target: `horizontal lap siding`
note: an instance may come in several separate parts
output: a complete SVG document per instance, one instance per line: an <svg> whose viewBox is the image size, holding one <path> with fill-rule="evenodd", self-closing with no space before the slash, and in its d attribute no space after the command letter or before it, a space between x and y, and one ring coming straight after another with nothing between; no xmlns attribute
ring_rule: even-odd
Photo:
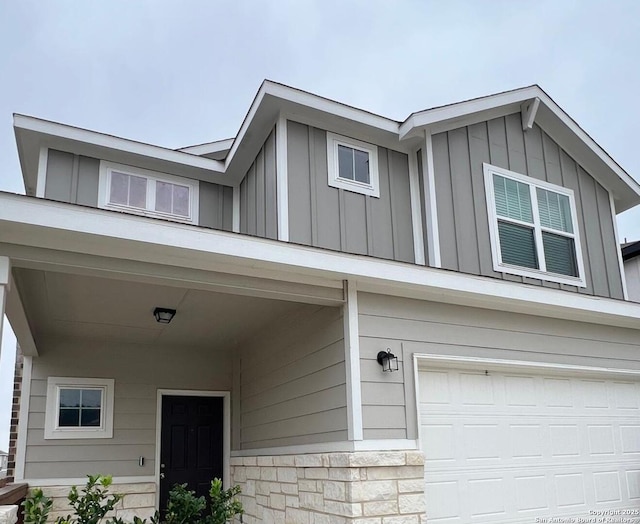
<svg viewBox="0 0 640 524"><path fill-rule="evenodd" d="M185 349L119 345L109 346L93 343L72 343L44 344L39 357L33 359L32 377L27 438L25 478L35 479L68 477L81 478L88 474L108 474L116 476L130 476L153 475L155 471L156 413L158 388L226 391L231 389L231 361L229 356ZM114 430L112 439L44 440L47 380L49 376L115 379L114 394ZM145 457L145 465L141 468L137 462L140 456Z"/></svg>
<svg viewBox="0 0 640 524"><path fill-rule="evenodd" d="M342 311L337 308L306 306L271 326L244 345L239 362L240 414L239 418L240 434L238 445L244 449L345 440L347 424L343 329Z"/></svg>
<svg viewBox="0 0 640 524"><path fill-rule="evenodd" d="M291 242L406 262L414 262L413 237L410 200L408 158L405 154L378 146L378 156L380 187L380 199L328 186L327 142L326 131L299 123L288 121L288 148L289 233Z"/></svg>
<svg viewBox="0 0 640 524"><path fill-rule="evenodd" d="M381 426L396 425L392 428L384 428L386 433L395 437L402 436L401 412L405 413L407 438L416 438L416 414L412 357L414 353L501 359L640 370L640 330L619 328L452 305L362 293L359 297L359 317L363 412L364 428L373 438L384 438ZM400 358L400 371L395 373L382 373L374 358L378 351L387 347Z"/></svg>
<svg viewBox="0 0 640 524"><path fill-rule="evenodd" d="M442 267L452 270L605 297L622 299L622 280L618 265L614 229L607 191L580 166L551 138L537 125L527 132L522 131L520 113L433 135L435 181ZM483 162L574 190L586 280L586 288L558 284L493 271L483 172Z"/></svg>
<svg viewBox="0 0 640 524"><path fill-rule="evenodd" d="M277 239L276 192L276 155L275 132L272 130L240 184L240 232L251 235L273 239Z"/></svg>

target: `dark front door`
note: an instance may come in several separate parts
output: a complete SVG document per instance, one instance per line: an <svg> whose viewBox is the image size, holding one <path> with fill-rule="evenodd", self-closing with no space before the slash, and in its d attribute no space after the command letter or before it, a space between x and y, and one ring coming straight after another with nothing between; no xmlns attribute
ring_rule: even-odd
<svg viewBox="0 0 640 524"><path fill-rule="evenodd" d="M162 396L160 487L160 509L165 509L170 489L176 484L187 483L189 489L195 491L197 496L205 495L207 499L211 480L215 477L222 478L223 472L223 397Z"/></svg>

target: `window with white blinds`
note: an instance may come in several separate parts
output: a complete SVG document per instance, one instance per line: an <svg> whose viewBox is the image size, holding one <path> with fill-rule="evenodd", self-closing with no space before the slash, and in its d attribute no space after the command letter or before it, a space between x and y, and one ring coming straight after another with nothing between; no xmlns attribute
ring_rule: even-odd
<svg viewBox="0 0 640 524"><path fill-rule="evenodd" d="M485 185L488 209L489 227L495 271L585 287L584 272L578 233L574 196L571 190L490 165L484 164Z"/></svg>

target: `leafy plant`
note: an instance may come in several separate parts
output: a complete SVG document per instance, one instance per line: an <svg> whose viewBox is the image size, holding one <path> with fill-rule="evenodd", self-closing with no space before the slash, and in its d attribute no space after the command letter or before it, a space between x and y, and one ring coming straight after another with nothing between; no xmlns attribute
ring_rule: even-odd
<svg viewBox="0 0 640 524"><path fill-rule="evenodd" d="M211 484L211 488L209 492L211 512L206 520L207 524L225 524L231 520L234 516L244 514L242 503L235 497L241 493L240 486L234 486L226 490L222 490L222 482L219 478L214 478Z"/></svg>
<svg viewBox="0 0 640 524"><path fill-rule="evenodd" d="M23 508L24 522L26 524L46 524L53 502L50 498L45 496L41 488L32 489L29 495L22 504Z"/></svg>
<svg viewBox="0 0 640 524"><path fill-rule="evenodd" d="M105 517L108 512L113 510L118 502L122 499L122 495L116 494L108 496L108 489L112 482L112 476L92 475L88 475L88 480L84 488L79 494L76 486L73 485L68 495L69 505L74 509L75 515L75 519L69 515L66 517L60 517L56 520L56 524L97 524Z"/></svg>
<svg viewBox="0 0 640 524"><path fill-rule="evenodd" d="M195 492L187 489L187 484L176 484L169 493L169 498L167 504L165 520L165 524L194 524L200 522L202 513L207 505L204 497L196 497Z"/></svg>

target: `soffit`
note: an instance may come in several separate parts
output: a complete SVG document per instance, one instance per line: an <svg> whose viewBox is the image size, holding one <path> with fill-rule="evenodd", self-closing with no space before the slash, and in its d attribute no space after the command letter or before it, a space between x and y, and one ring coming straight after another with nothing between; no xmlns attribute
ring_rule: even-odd
<svg viewBox="0 0 640 524"><path fill-rule="evenodd" d="M48 340L73 339L93 340L105 342L201 348L212 350L229 348L249 335L297 308L318 307L245 296L95 277L21 268L14 268L14 278L24 305L28 320L38 344ZM175 308L178 312L170 324L159 324L154 320L153 311L156 306Z"/></svg>

